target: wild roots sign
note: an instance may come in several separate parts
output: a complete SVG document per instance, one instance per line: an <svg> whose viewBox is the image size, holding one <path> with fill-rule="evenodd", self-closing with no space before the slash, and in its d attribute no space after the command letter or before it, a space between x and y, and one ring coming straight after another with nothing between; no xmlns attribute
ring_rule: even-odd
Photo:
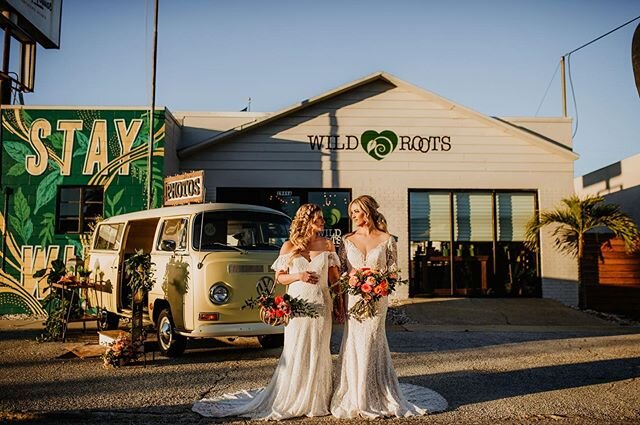
<svg viewBox="0 0 640 425"><path fill-rule="evenodd" d="M370 156L377 160L381 160L396 150L403 151L412 151L426 154L430 152L436 152L440 151L445 152L451 150L451 141L450 136L442 136L398 135L394 132L390 130L384 130L379 132L374 130L366 130L361 136L349 135L308 135L309 145L311 150L327 150L331 151L340 150L347 150L352 151L361 148Z"/></svg>

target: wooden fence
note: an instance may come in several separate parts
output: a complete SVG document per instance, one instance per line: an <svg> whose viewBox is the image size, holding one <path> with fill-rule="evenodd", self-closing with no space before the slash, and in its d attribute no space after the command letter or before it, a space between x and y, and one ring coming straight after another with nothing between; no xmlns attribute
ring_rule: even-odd
<svg viewBox="0 0 640 425"><path fill-rule="evenodd" d="M627 315L640 318L640 253L628 253L622 240L613 237L613 235L596 233L587 235L585 242L585 257L582 265L583 271L583 281L586 293L586 307L594 310Z"/></svg>

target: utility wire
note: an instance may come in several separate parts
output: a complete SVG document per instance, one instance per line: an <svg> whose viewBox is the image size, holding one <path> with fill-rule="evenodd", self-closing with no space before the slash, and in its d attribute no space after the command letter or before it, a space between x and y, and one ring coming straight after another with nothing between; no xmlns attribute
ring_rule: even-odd
<svg viewBox="0 0 640 425"><path fill-rule="evenodd" d="M538 116L538 114L540 110L551 86L558 72L560 66L560 62L558 62L558 63L555 70L553 75L548 85L540 102L536 111L535 116Z"/></svg>
<svg viewBox="0 0 640 425"><path fill-rule="evenodd" d="M572 138L574 138L578 130L579 121L578 116L578 111L576 99L575 94L575 90L573 84L571 71L571 67L570 54L568 54L567 57L567 62L569 82L570 83L571 93L574 105L575 117L575 127L572 136Z"/></svg>
<svg viewBox="0 0 640 425"><path fill-rule="evenodd" d="M568 75L571 91L572 99L574 104L575 120L575 127L573 132L572 137L575 137L578 129L578 111L574 88L572 79L570 58L571 54L572 54L584 48L609 35L614 32L639 19L640 19L640 15L596 38L567 53L562 56L567 58Z"/></svg>
<svg viewBox="0 0 640 425"><path fill-rule="evenodd" d="M637 16L629 21L606 33L588 42L566 54L563 56L567 57L572 54L593 43L614 32L631 23L636 20L640 19L640 16Z"/></svg>

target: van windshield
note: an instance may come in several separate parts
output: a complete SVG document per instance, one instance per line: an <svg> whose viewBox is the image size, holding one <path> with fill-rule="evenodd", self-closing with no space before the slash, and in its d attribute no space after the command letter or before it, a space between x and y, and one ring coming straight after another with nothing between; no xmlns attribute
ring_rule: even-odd
<svg viewBox="0 0 640 425"><path fill-rule="evenodd" d="M278 250L287 239L289 234L290 218L274 214L242 211L218 211L201 213L195 218L193 228L193 249L204 251L235 249L234 248L266 250ZM204 214L204 226L202 226L203 216Z"/></svg>

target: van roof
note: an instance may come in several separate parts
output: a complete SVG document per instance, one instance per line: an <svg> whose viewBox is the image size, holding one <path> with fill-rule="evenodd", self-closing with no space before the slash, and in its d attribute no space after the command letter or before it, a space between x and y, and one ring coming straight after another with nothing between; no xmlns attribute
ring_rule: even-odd
<svg viewBox="0 0 640 425"><path fill-rule="evenodd" d="M159 217L167 217L175 215L191 215L202 212L215 211L243 211L258 212L276 214L288 217L287 215L279 211L266 207L254 205L230 203L205 203L203 204L197 204L174 206L158 208L123 214L106 218L102 223L127 221L132 220L138 220Z"/></svg>

